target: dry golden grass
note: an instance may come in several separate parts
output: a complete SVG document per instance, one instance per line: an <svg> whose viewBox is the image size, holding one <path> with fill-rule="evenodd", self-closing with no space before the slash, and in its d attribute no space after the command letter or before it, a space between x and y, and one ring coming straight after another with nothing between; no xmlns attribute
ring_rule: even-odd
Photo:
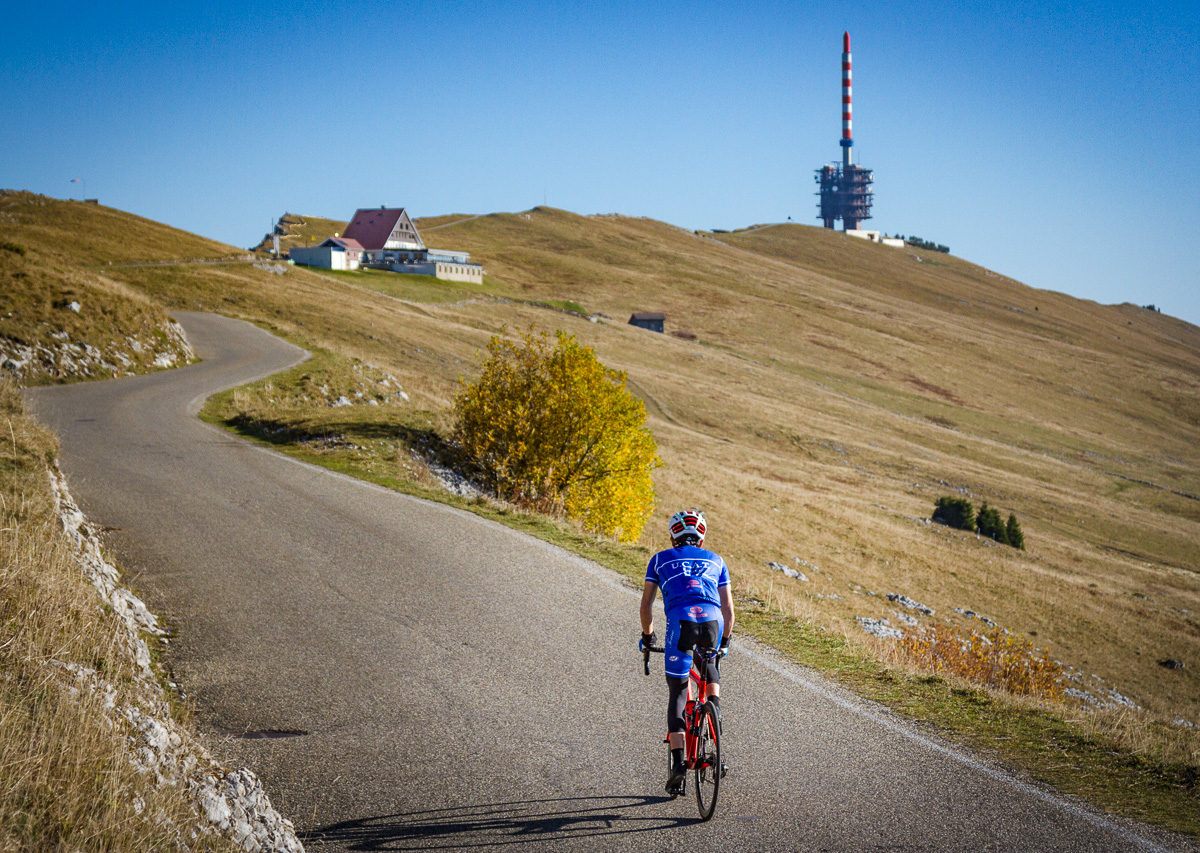
<svg viewBox="0 0 1200 853"><path fill-rule="evenodd" d="M195 806L186 790L155 786L154 779L135 770L128 731L113 725L105 703L137 704L132 689L135 664L123 645L127 642L117 617L103 605L74 560L55 513L47 470L55 450L54 437L24 414L16 387L6 378L0 379L0 529L0 850L129 850L176 849L196 821ZM68 667L83 667L97 672L116 691L110 695L87 687ZM203 849L228 849L224 842L212 837L194 844Z"/></svg>
<svg viewBox="0 0 1200 853"><path fill-rule="evenodd" d="M896 618L883 593L904 593L938 610L931 622L978 626L952 613L955 607L975 610L1142 705L1143 728L1093 713L1094 725L1150 752L1170 749L1194 756L1196 731L1170 724L1175 718L1200 722L1200 489L1200 330L1173 318L1129 306L1104 306L1023 285L948 255L878 246L812 227L788 225L714 238L645 219L582 216L540 207L524 213L420 221L447 226L429 235L430 242L472 252L488 271L488 288L477 296L437 304L387 296L354 282L300 270L274 277L248 266L114 270L111 275L171 307L208 309L251 319L303 343L369 362L401 378L413 417L441 431L460 375L473 376L489 335L529 327L564 330L592 346L605 364L629 373L631 389L643 399L665 465L655 474L661 517L680 505L700 504L711 518L711 544L728 558L739 589L872 650L854 617ZM1028 550L1022 553L926 522L937 496L962 493L1020 518ZM94 227L121 219L123 245L153 245L170 258L187 252L161 248L171 230L107 211ZM45 207L27 206L2 235L50 251ZM624 322L636 310L663 310L669 331L687 331L695 341L645 332ZM576 302L603 316L598 323L502 297ZM789 580L767 568L768 559L803 568L809 582ZM662 544L653 519L642 545ZM1181 670L1161 667L1165 659L1183 660Z"/></svg>
<svg viewBox="0 0 1200 853"><path fill-rule="evenodd" d="M1016 695L1025 695L1058 700L1063 696L1064 680L1062 666L1050 660L1028 640L995 629L982 633L944 625L934 625L926 630L910 632L895 643L897 653L922 670L937 674L954 674L974 683Z"/></svg>

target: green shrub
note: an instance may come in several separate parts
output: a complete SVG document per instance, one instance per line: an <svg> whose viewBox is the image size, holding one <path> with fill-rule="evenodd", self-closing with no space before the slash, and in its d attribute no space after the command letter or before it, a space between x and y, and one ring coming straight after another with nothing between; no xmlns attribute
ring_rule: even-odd
<svg viewBox="0 0 1200 853"><path fill-rule="evenodd" d="M964 498L946 496L938 499L932 517L933 521L955 528L969 530L974 529L975 523L974 508L970 501Z"/></svg>
<svg viewBox="0 0 1200 853"><path fill-rule="evenodd" d="M455 439L482 482L501 497L523 507L580 520L585 528L629 542L637 540L655 506L651 471L660 464L655 441L645 426L645 406L625 388L625 374L602 366L592 350L561 331L554 347L544 335L523 334L518 342L492 337L480 377L474 384L463 383L455 402Z"/></svg>

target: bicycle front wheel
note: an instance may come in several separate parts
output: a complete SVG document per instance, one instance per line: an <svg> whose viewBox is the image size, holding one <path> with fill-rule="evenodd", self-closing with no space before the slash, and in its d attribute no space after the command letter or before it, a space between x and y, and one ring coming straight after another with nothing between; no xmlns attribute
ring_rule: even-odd
<svg viewBox="0 0 1200 853"><path fill-rule="evenodd" d="M721 778L720 724L715 708L708 702L701 709L697 728L695 765L694 769L696 798L701 820L706 821L711 818L715 810Z"/></svg>

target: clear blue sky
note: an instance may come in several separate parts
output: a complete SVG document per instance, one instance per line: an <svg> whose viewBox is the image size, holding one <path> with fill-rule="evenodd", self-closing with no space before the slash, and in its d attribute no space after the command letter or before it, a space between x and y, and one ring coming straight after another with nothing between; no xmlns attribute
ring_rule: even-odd
<svg viewBox="0 0 1200 853"><path fill-rule="evenodd" d="M579 212L645 215L691 228L733 228L785 218L816 225L812 169L840 157L840 41L844 28L853 36L856 159L876 172L875 218L867 226L948 243L954 253L1029 283L1108 303L1148 303L1200 325L1200 17L1192 3L607 3L490 2L214 3L23 4L8 8L0 38L0 185L70 198L81 195L235 245L253 245L284 211L345 218L358 206L404 205L416 216L522 210L543 203Z"/></svg>

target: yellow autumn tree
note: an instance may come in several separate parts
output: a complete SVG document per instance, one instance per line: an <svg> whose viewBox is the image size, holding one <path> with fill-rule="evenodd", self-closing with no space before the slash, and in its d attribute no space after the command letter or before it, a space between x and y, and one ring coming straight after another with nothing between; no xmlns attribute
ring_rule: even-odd
<svg viewBox="0 0 1200 853"><path fill-rule="evenodd" d="M626 374L602 366L592 350L561 330L554 346L546 334L524 333L518 341L492 337L479 379L472 383L462 382L455 403L455 439L482 482L513 503L550 514L560 514L579 520L585 528L629 542L638 539L655 505L651 471L660 464L655 443L645 424L645 405L626 389Z"/></svg>

